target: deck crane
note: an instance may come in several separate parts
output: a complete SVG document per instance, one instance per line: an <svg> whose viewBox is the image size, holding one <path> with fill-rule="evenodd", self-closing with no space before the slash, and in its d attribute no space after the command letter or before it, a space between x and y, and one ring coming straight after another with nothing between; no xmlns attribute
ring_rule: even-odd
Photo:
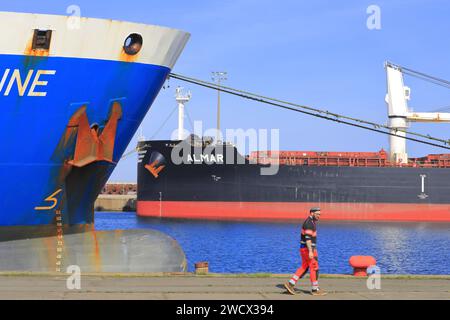
<svg viewBox="0 0 450 320"><path fill-rule="evenodd" d="M404 85L403 76L405 72L410 75L418 75L422 78L428 78L436 82L443 82L447 88L449 84L447 81L435 78L397 65L390 62L386 62L385 67L387 75L387 92L385 100L388 107L388 111L389 125L392 135L389 136L390 152L390 161L394 163L403 164L408 164L408 157L406 149L406 130L409 126L409 122L450 122L450 113L434 112L412 112L408 107L408 102L410 99L411 89Z"/></svg>

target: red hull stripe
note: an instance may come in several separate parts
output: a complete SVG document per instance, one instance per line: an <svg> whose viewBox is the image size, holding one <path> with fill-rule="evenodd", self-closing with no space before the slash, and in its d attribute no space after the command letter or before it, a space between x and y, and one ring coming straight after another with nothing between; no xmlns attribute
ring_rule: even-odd
<svg viewBox="0 0 450 320"><path fill-rule="evenodd" d="M368 221L421 221L425 222L440 221L450 222L450 204L402 204L380 203L295 203L271 202L220 202L186 201L137 201L137 215L143 217L185 218L192 219L237 220L303 220L308 214L310 208L320 205L322 213L321 220Z"/></svg>

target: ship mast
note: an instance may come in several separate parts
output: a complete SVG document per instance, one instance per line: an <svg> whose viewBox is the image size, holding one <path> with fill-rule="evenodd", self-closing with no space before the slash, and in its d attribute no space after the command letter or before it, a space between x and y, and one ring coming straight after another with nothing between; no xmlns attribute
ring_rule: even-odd
<svg viewBox="0 0 450 320"><path fill-rule="evenodd" d="M389 125L392 135L390 135L390 161L394 163L403 164L408 164L408 157L406 149L406 130L409 126L409 122L450 122L450 113L422 112L411 112L408 107L408 103L411 91L409 87L404 86L403 77L403 72L402 67L386 61L385 65L387 76L387 94L385 100L388 106Z"/></svg>
<svg viewBox="0 0 450 320"><path fill-rule="evenodd" d="M227 80L227 72L212 72L212 81L217 82L218 92L217 114L217 128L216 139L216 143L219 143L220 129L220 88L221 82Z"/></svg>
<svg viewBox="0 0 450 320"><path fill-rule="evenodd" d="M185 104L190 100L192 96L190 91L186 92L184 92L182 87L179 86L176 88L176 92L175 97L178 104L178 140L184 140L185 136L184 131L184 112Z"/></svg>

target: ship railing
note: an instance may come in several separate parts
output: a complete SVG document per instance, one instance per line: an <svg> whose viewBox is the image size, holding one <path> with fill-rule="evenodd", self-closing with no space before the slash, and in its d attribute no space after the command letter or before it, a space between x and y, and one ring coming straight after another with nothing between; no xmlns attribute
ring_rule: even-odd
<svg viewBox="0 0 450 320"><path fill-rule="evenodd" d="M248 158L253 161L251 162L263 165L276 165L299 166L327 166L350 167L412 167L435 168L450 168L450 160L416 161L410 161L406 164L398 163L392 163L386 159L378 158L304 158L298 158L294 157L290 158L278 158L280 159L263 157L258 158L250 157Z"/></svg>

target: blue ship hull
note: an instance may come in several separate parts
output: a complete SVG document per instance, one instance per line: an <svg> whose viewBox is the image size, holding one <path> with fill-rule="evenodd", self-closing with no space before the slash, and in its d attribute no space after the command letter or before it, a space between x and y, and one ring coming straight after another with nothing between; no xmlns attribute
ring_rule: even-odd
<svg viewBox="0 0 450 320"><path fill-rule="evenodd" d="M12 227L22 233L22 227L34 226L28 236L45 229L38 226L55 226L55 210L60 210L64 227L89 225L93 223L93 205L98 194L125 150L152 103L156 97L170 71L167 67L148 64L78 58L38 57L19 55L0 55L0 79L4 70L19 70L23 82L30 70L55 70L56 74L41 76L39 80L49 82L45 87L46 97L29 96L31 80L22 97L17 83L13 84L6 96L8 77L4 82L0 97L0 196L0 223L2 234L6 235L5 228ZM69 121L77 111L84 107L90 125L97 124L100 132L105 126L114 103L121 106L121 117L117 122L112 161L96 161L81 167L72 167L69 173L61 174L73 156L76 145L76 135L62 147L60 143L67 132ZM49 196L59 190L59 193L49 200ZM35 208L49 208L39 210ZM48 229L55 231L54 227Z"/></svg>

